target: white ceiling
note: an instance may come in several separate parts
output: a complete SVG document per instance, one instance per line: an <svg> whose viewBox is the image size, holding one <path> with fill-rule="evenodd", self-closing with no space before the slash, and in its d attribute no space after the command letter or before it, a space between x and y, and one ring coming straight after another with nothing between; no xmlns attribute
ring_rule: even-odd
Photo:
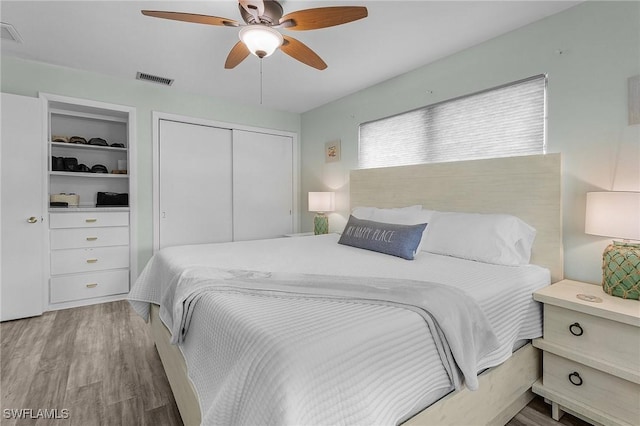
<svg viewBox="0 0 640 426"><path fill-rule="evenodd" d="M261 105L260 60L252 55L233 70L224 70L224 63L230 49L238 41L238 29L180 22L142 16L140 9L178 11L226 17L242 22L236 0L190 1L14 1L1 0L0 5L0 20L14 26L22 39L22 44L2 39L2 54L130 79L134 79L138 71L174 79L174 84L168 89L206 94L250 105ZM308 67L279 51L263 60L262 106L301 113L480 43L576 5L579 1L376 1L367 0L327 1L283 0L282 5L286 13L302 9L341 5L365 5L370 15L365 19L340 26L311 31L281 31L303 42L324 59L329 68L321 71Z"/></svg>

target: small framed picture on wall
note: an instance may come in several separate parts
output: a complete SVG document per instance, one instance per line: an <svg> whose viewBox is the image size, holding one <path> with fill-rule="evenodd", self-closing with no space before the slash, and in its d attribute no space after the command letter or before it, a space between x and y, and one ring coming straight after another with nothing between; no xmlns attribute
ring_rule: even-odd
<svg viewBox="0 0 640 426"><path fill-rule="evenodd" d="M330 162L335 162L340 161L341 155L341 144L340 140L335 140L337 141L333 141L325 143L325 162L329 163Z"/></svg>

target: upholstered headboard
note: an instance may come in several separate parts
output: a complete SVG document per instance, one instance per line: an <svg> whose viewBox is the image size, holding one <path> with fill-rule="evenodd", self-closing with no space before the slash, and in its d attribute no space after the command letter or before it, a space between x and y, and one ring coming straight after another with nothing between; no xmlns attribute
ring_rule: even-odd
<svg viewBox="0 0 640 426"><path fill-rule="evenodd" d="M350 182L351 206L399 207L421 203L425 208L434 210L485 213L503 213L515 215L536 228L537 233L532 252L532 263L548 268L551 272L552 282L560 281L563 277L562 221L561 200L561 154L538 155L406 166L351 171Z"/></svg>

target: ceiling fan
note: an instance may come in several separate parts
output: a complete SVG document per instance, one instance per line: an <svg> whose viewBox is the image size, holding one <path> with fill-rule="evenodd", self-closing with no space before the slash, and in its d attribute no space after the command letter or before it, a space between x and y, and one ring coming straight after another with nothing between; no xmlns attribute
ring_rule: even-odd
<svg viewBox="0 0 640 426"><path fill-rule="evenodd" d="M142 10L142 14L153 17L218 26L241 27L239 34L240 40L231 50L225 62L225 69L232 69L240 63L251 53L261 58L267 57L279 48L286 54L303 63L319 70L327 69L327 65L317 54L303 43L294 38L280 33L277 29L284 29L296 31L312 30L344 24L364 18L368 16L367 8L359 6L339 6L316 8L296 11L283 15L283 9L280 3L274 0L239 0L239 9L245 24L241 24L235 20L213 16L188 13L162 11Z"/></svg>

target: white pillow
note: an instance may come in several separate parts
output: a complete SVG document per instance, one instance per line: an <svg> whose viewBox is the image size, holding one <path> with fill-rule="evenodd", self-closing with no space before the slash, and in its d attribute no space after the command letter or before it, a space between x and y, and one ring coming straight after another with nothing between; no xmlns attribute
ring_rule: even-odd
<svg viewBox="0 0 640 426"><path fill-rule="evenodd" d="M393 220L397 220L397 218L402 218L421 211L423 207L420 205L415 205L411 206L398 208L388 208L366 207L355 207L352 211L352 215L358 219L373 220L374 215L386 219ZM383 220L376 220L379 222L395 223Z"/></svg>
<svg viewBox="0 0 640 426"><path fill-rule="evenodd" d="M357 218L376 222L406 225L413 225L429 223L434 211L423 209L421 205L416 205L400 208L387 208L365 207L357 207L352 210L352 215ZM426 239L427 231L430 225L428 225L423 232L421 240L418 246L417 253L422 250Z"/></svg>
<svg viewBox="0 0 640 426"><path fill-rule="evenodd" d="M432 253L446 255L495 264L513 266L528 264L531 256L531 250L537 230L513 215L499 214L460 213L448 212L435 212L428 227L429 232L421 249Z"/></svg>

